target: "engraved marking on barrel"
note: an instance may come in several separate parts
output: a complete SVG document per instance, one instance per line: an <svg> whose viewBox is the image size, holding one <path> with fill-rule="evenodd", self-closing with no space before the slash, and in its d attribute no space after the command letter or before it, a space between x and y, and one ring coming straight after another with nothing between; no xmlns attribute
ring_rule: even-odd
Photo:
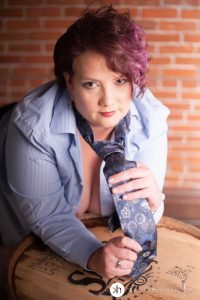
<svg viewBox="0 0 200 300"><path fill-rule="evenodd" d="M88 292L96 295L100 295L112 297L112 299L116 299L110 295L110 288L113 283L117 281L117 282L122 283L125 289L123 297L124 300L128 300L132 294L134 298L138 298L142 295L146 293L154 287L154 284L157 284L158 279L160 272L160 268L157 266L156 270L153 269L153 266L159 262L156 261L152 261L148 268L136 279L134 279L128 276L116 277L106 280L96 273L94 272L89 272L85 270L79 271L81 270L76 270L68 276L68 281L72 284L86 286L88 286ZM127 296L128 298L124 297Z"/></svg>
<svg viewBox="0 0 200 300"><path fill-rule="evenodd" d="M180 279L183 281L187 281L189 274L194 270L194 266L188 265L184 266L186 267L176 266L175 266L171 269L166 272L166 274L167 274L178 277Z"/></svg>
<svg viewBox="0 0 200 300"><path fill-rule="evenodd" d="M185 282L186 281L182 280L182 287L181 288L184 293L186 288Z"/></svg>
<svg viewBox="0 0 200 300"><path fill-rule="evenodd" d="M183 292L190 292L193 290L190 288L186 287L186 283L188 279L190 273L194 270L194 266L188 265L184 266L186 267L175 266L171 269L165 273L176 277L180 279L181 281L181 285L180 290Z"/></svg>
<svg viewBox="0 0 200 300"><path fill-rule="evenodd" d="M31 262L28 266L29 267L34 270L50 275L54 275L59 274L60 270L64 268L65 268L64 262L62 258L55 254L51 252L46 252L48 253L44 256L43 254L42 256L32 261Z"/></svg>

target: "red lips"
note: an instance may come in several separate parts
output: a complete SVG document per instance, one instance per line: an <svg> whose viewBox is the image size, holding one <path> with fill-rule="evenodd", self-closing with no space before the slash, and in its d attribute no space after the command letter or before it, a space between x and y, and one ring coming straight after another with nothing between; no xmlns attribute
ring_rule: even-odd
<svg viewBox="0 0 200 300"><path fill-rule="evenodd" d="M115 113L115 111L110 111L112 112L100 112L101 115L105 117L110 117L114 115Z"/></svg>

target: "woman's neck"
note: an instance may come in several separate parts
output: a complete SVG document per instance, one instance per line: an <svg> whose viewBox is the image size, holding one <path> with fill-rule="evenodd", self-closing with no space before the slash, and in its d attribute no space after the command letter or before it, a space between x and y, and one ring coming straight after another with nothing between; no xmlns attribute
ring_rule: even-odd
<svg viewBox="0 0 200 300"><path fill-rule="evenodd" d="M94 139L95 141L110 140L114 129L114 127L106 128L102 128L92 127L92 130L94 135Z"/></svg>

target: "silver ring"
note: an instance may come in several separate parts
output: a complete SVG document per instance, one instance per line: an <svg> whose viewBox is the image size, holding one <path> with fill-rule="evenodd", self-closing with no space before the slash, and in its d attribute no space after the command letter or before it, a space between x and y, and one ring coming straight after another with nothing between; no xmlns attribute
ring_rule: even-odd
<svg viewBox="0 0 200 300"><path fill-rule="evenodd" d="M116 268L122 268L122 259L118 259L116 264Z"/></svg>

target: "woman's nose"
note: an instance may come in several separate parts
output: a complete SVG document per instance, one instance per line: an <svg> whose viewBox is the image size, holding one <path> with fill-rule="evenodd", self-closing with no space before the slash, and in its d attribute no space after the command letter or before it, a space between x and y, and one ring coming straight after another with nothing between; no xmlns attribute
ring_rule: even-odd
<svg viewBox="0 0 200 300"><path fill-rule="evenodd" d="M100 98L100 101L99 102L102 107L111 107L115 101L115 97L113 92L114 91L110 90L111 91L107 90L103 92Z"/></svg>

